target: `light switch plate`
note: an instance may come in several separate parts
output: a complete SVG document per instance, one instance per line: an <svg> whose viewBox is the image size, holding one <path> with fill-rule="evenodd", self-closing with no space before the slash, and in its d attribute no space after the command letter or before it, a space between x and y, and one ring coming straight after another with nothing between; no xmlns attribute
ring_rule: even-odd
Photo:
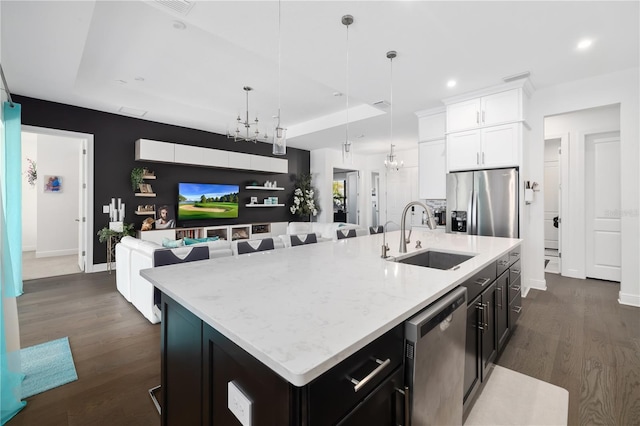
<svg viewBox="0 0 640 426"><path fill-rule="evenodd" d="M109 212L109 207L111 206L107 205L103 205L103 213L108 214Z"/></svg>
<svg viewBox="0 0 640 426"><path fill-rule="evenodd" d="M252 422L252 402L246 394L240 389L239 385L234 382L236 381L230 381L228 384L228 408L233 413L243 426L251 426Z"/></svg>

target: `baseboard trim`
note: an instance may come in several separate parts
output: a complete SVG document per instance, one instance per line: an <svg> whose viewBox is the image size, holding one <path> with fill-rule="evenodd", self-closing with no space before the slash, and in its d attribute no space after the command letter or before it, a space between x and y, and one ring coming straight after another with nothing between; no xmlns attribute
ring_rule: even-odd
<svg viewBox="0 0 640 426"><path fill-rule="evenodd" d="M36 246L25 246L23 245L22 251L25 252L33 251L35 252L37 248Z"/></svg>
<svg viewBox="0 0 640 426"><path fill-rule="evenodd" d="M65 250L42 251L36 251L35 253L35 257L38 258L53 257L73 255L77 255L78 253L78 249L67 249Z"/></svg>
<svg viewBox="0 0 640 426"><path fill-rule="evenodd" d="M546 280L527 279L526 281L526 285L522 287L522 297L526 297L529 291L529 290L534 289L543 291L547 291Z"/></svg>
<svg viewBox="0 0 640 426"><path fill-rule="evenodd" d="M90 271L86 271L91 273L98 272L104 272L109 270L108 268L108 264L106 263L103 263L99 264L93 264L93 265ZM111 270L115 271L116 267L116 263L115 262L111 264Z"/></svg>
<svg viewBox="0 0 640 426"><path fill-rule="evenodd" d="M561 275L572 278L581 279L585 279L585 276L581 274L580 275L580 271L576 269L569 269L565 272L567 273L563 275L561 270Z"/></svg>
<svg viewBox="0 0 640 426"><path fill-rule="evenodd" d="M620 292L618 301L620 304L637 307L640 307L640 295L628 294Z"/></svg>

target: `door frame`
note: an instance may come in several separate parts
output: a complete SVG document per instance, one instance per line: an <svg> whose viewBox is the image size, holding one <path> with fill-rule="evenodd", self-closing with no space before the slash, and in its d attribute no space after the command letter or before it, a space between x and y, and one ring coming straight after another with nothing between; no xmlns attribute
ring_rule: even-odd
<svg viewBox="0 0 640 426"><path fill-rule="evenodd" d="M558 267L560 275L564 275L562 267L563 237L563 226L566 223L563 217L563 211L568 211L564 203L569 201L564 199L564 194L568 193L569 179L568 168L563 164L565 159L568 160L570 133L564 133L545 135L544 140L544 144L548 140L554 140L559 139L560 141L558 165L559 170L558 177L558 198L558 215L559 219L558 234ZM543 212L546 211L543 205ZM543 189L544 187L545 183L543 183Z"/></svg>
<svg viewBox="0 0 640 426"><path fill-rule="evenodd" d="M86 155L84 155L84 175L86 178L84 196L80 202L85 213L86 221L82 222L84 238L84 247L78 247L79 251L84 249L85 253L85 273L95 272L93 257L94 216L93 218L94 198L93 190L94 186L94 135L92 134L68 131L28 125L21 125L21 131L23 132L85 140L86 142Z"/></svg>

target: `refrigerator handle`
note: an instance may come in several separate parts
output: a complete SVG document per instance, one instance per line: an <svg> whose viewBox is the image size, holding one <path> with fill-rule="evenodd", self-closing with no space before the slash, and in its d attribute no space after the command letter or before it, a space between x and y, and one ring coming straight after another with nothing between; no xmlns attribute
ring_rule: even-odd
<svg viewBox="0 0 640 426"><path fill-rule="evenodd" d="M470 235L474 234L473 229L475 222L473 219L474 211L475 211L474 200L474 191L472 190L473 191L469 191L467 214L467 219L466 217L467 225L467 234L471 234Z"/></svg>
<svg viewBox="0 0 640 426"><path fill-rule="evenodd" d="M477 204L478 202L477 198L477 194L474 190L470 195L471 204L470 215L470 230L469 234L474 235L478 235L478 231L477 224L478 226L477 208L478 208Z"/></svg>

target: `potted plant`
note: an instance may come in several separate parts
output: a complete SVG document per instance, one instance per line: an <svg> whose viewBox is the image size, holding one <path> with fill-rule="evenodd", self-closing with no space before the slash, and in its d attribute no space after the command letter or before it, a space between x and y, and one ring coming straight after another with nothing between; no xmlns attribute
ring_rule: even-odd
<svg viewBox="0 0 640 426"><path fill-rule="evenodd" d="M102 243L106 242L110 237L119 237L118 241L125 236L133 236L134 232L133 231L133 223L129 224L123 224L123 231L121 232L110 229L108 225L99 230L97 234L99 237L99 241Z"/></svg>
<svg viewBox="0 0 640 426"><path fill-rule="evenodd" d="M311 174L303 174L297 179L293 197L293 202L290 208L290 212L300 217L312 219L311 218L316 216L320 211L315 188L311 184Z"/></svg>
<svg viewBox="0 0 640 426"><path fill-rule="evenodd" d="M131 174L131 180L132 188L134 192L139 190L139 185L143 183L144 183L144 181L145 169L137 167L137 168L132 169Z"/></svg>

